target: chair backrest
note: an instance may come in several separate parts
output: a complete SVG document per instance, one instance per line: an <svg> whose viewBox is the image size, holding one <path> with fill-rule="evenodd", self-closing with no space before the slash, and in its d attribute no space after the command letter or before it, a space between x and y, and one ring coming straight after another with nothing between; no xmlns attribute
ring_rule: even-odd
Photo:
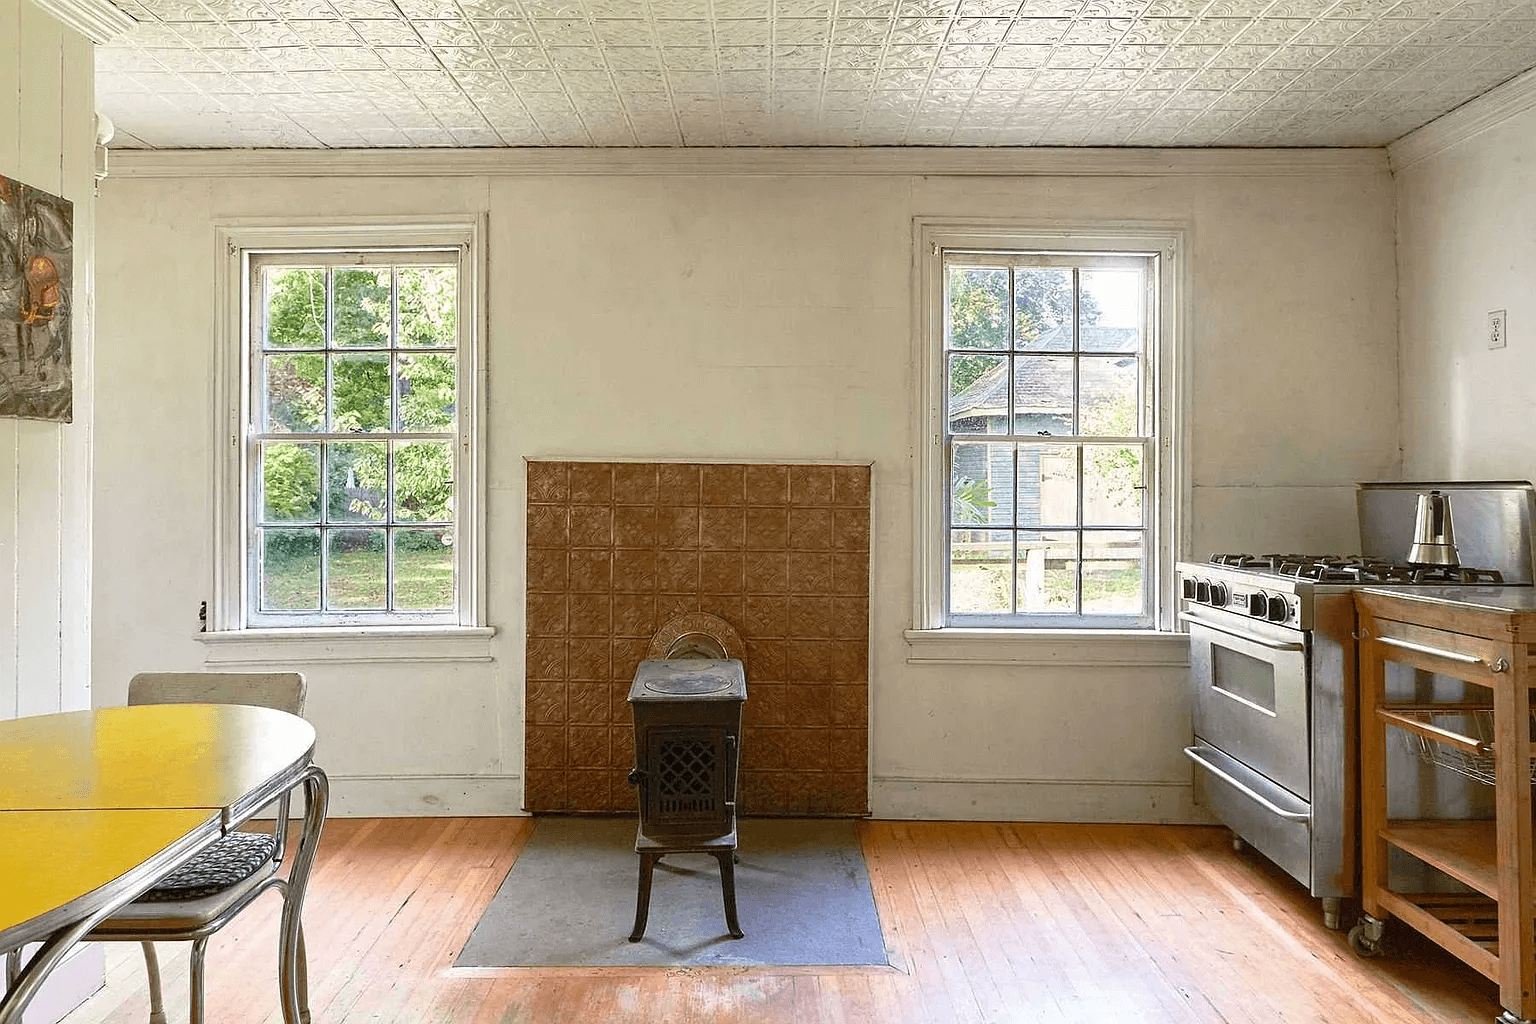
<svg viewBox="0 0 1536 1024"><path fill-rule="evenodd" d="M255 673L151 672L137 674L130 680L127 704L132 705L185 703L239 704L266 707L301 715L305 704L306 682L303 674L296 672Z"/></svg>

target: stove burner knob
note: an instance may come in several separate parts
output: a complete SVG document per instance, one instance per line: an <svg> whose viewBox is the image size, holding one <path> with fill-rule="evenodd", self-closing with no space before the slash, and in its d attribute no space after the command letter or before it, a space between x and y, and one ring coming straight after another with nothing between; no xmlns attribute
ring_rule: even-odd
<svg viewBox="0 0 1536 1024"><path fill-rule="evenodd" d="M1194 579L1186 576L1182 580L1182 597L1185 599L1194 599L1196 596L1196 583Z"/></svg>
<svg viewBox="0 0 1536 1024"><path fill-rule="evenodd" d="M1268 600L1268 620L1274 622L1285 622L1289 618L1290 612L1289 604L1283 596L1271 596Z"/></svg>
<svg viewBox="0 0 1536 1024"><path fill-rule="evenodd" d="M1207 580L1197 580L1195 586L1195 599L1198 603L1205 604L1211 604L1211 583Z"/></svg>
<svg viewBox="0 0 1536 1024"><path fill-rule="evenodd" d="M1218 582L1213 582L1210 588L1210 604L1219 607L1225 607L1228 597L1228 589L1225 584Z"/></svg>
<svg viewBox="0 0 1536 1024"><path fill-rule="evenodd" d="M1267 615L1268 607L1268 598L1266 594L1257 591L1249 595L1248 602L1248 612L1250 616L1262 618Z"/></svg>

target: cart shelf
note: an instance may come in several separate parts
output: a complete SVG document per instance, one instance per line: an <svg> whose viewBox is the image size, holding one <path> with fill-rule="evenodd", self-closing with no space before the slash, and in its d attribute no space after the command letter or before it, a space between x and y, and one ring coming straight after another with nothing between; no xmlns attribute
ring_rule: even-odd
<svg viewBox="0 0 1536 1024"><path fill-rule="evenodd" d="M1379 832L1380 837L1390 844L1430 864L1466 885L1493 899L1497 899L1499 891L1497 866L1496 823L1491 820L1394 820Z"/></svg>

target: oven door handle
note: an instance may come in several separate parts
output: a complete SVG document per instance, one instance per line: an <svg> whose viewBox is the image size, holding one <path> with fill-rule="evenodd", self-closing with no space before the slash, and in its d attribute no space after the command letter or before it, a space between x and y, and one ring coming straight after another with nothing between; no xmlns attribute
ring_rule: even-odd
<svg viewBox="0 0 1536 1024"><path fill-rule="evenodd" d="M1278 806L1230 774L1220 768L1204 757L1199 746L1184 747L1185 755L1201 767L1229 784L1276 816L1286 820L1305 822L1310 822L1311 816L1309 812L1290 811Z"/></svg>
<svg viewBox="0 0 1536 1024"><path fill-rule="evenodd" d="M1192 611L1185 611L1179 616L1186 621L1194 622L1211 629L1273 650L1287 652L1299 652L1305 649L1304 643L1296 642L1288 642L1274 641L1242 633L1213 621Z"/></svg>

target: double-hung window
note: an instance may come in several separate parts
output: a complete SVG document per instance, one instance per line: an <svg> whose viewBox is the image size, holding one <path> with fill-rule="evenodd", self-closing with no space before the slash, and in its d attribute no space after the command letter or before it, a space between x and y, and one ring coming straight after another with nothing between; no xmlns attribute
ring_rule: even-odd
<svg viewBox="0 0 1536 1024"><path fill-rule="evenodd" d="M1170 267L1175 239L1054 237L1028 239L991 234L981 237L929 228L924 239L925 386L931 433L924 463L930 514L924 518L920 620L927 626L978 627L1153 628L1166 619L1160 612L1170 560L1171 477L1169 339Z"/></svg>
<svg viewBox="0 0 1536 1024"><path fill-rule="evenodd" d="M313 233L230 241L229 253L240 291L238 354L224 367L234 428L225 491L217 628L474 625L477 592L476 325L472 225L462 229L402 230L398 240L385 231L355 232L344 247L316 245Z"/></svg>

